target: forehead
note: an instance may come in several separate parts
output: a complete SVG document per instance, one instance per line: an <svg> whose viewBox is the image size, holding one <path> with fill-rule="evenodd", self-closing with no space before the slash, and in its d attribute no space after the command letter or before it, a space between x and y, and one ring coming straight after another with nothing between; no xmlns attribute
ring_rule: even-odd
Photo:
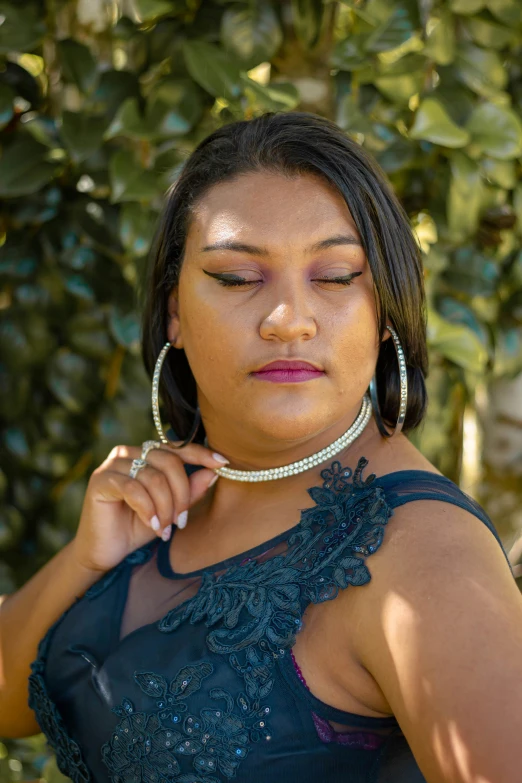
<svg viewBox="0 0 522 783"><path fill-rule="evenodd" d="M194 208L187 238L187 244L208 244L228 238L254 239L265 246L277 247L292 244L306 245L331 233L342 231L348 232L359 238L357 228L346 202L337 189L318 175L309 174L290 176L268 172L256 172L241 175L235 179L215 185L205 194Z"/></svg>

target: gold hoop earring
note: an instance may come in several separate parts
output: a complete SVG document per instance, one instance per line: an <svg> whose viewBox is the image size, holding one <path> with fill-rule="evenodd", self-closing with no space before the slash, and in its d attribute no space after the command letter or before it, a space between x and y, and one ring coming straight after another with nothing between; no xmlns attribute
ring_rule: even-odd
<svg viewBox="0 0 522 783"><path fill-rule="evenodd" d="M152 407L154 422L161 442L173 448L178 449L182 448L192 441L196 433L201 422L201 416L199 406L197 404L195 420L189 435L185 441L180 445L175 446L173 441L169 440L166 436L163 430L159 410L159 384L162 367L166 356L171 345L168 341L162 349L157 359L154 371L152 385Z"/></svg>
<svg viewBox="0 0 522 783"><path fill-rule="evenodd" d="M374 414L378 428L383 437L388 438L392 438L401 432L405 420L407 407L408 387L406 363L404 351L396 331L388 325L386 327L391 334L396 352L399 366L400 390L400 403L398 416L396 426L392 432L387 430L382 419L379 406L375 373L370 383L370 392Z"/></svg>

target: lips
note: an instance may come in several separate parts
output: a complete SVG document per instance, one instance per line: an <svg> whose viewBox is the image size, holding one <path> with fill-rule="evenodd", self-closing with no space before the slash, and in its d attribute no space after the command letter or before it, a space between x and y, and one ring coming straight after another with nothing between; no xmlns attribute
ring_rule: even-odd
<svg viewBox="0 0 522 783"><path fill-rule="evenodd" d="M281 360L277 360L263 366L263 367L256 371L257 373L281 370L290 372L293 371L301 371L322 372L322 368L308 362L296 360L295 361Z"/></svg>
<svg viewBox="0 0 522 783"><path fill-rule="evenodd" d="M260 370L258 370L252 373L253 376L263 381L268 381L274 383L297 383L316 379L324 375L324 371L311 363L299 360L292 361L284 360L278 360L263 366Z"/></svg>

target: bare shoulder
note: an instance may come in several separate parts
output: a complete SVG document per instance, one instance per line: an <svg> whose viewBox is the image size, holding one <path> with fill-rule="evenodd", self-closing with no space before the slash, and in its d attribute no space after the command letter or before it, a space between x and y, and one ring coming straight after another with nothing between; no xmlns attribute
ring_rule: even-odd
<svg viewBox="0 0 522 783"><path fill-rule="evenodd" d="M386 525L382 545L366 562L372 580L352 594L350 625L356 631L354 642L358 658L382 690L409 743L427 780L456 783L468 783L470 769L482 780L514 782L520 775L517 744L522 730L522 598L497 539L484 523L473 514L448 502L418 499L396 509Z"/></svg>

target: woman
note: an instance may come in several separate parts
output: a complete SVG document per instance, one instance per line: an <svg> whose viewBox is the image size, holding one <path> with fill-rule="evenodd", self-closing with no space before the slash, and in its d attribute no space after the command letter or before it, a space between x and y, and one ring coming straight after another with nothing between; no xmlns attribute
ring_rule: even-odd
<svg viewBox="0 0 522 783"><path fill-rule="evenodd" d="M433 467L405 437L425 416L426 345L421 261L407 218L377 164L332 122L309 113L274 113L229 125L209 135L192 154L168 199L155 245L143 326L144 361L153 378L153 404L160 440L115 448L91 476L76 537L1 608L4 682L0 702L0 735L23 736L43 730L56 753L60 769L76 782L210 783L254 781L433 783L510 783L520 779L519 738L522 734L522 601L498 535L483 510ZM167 419L183 442L168 443L157 411L160 380Z"/></svg>

